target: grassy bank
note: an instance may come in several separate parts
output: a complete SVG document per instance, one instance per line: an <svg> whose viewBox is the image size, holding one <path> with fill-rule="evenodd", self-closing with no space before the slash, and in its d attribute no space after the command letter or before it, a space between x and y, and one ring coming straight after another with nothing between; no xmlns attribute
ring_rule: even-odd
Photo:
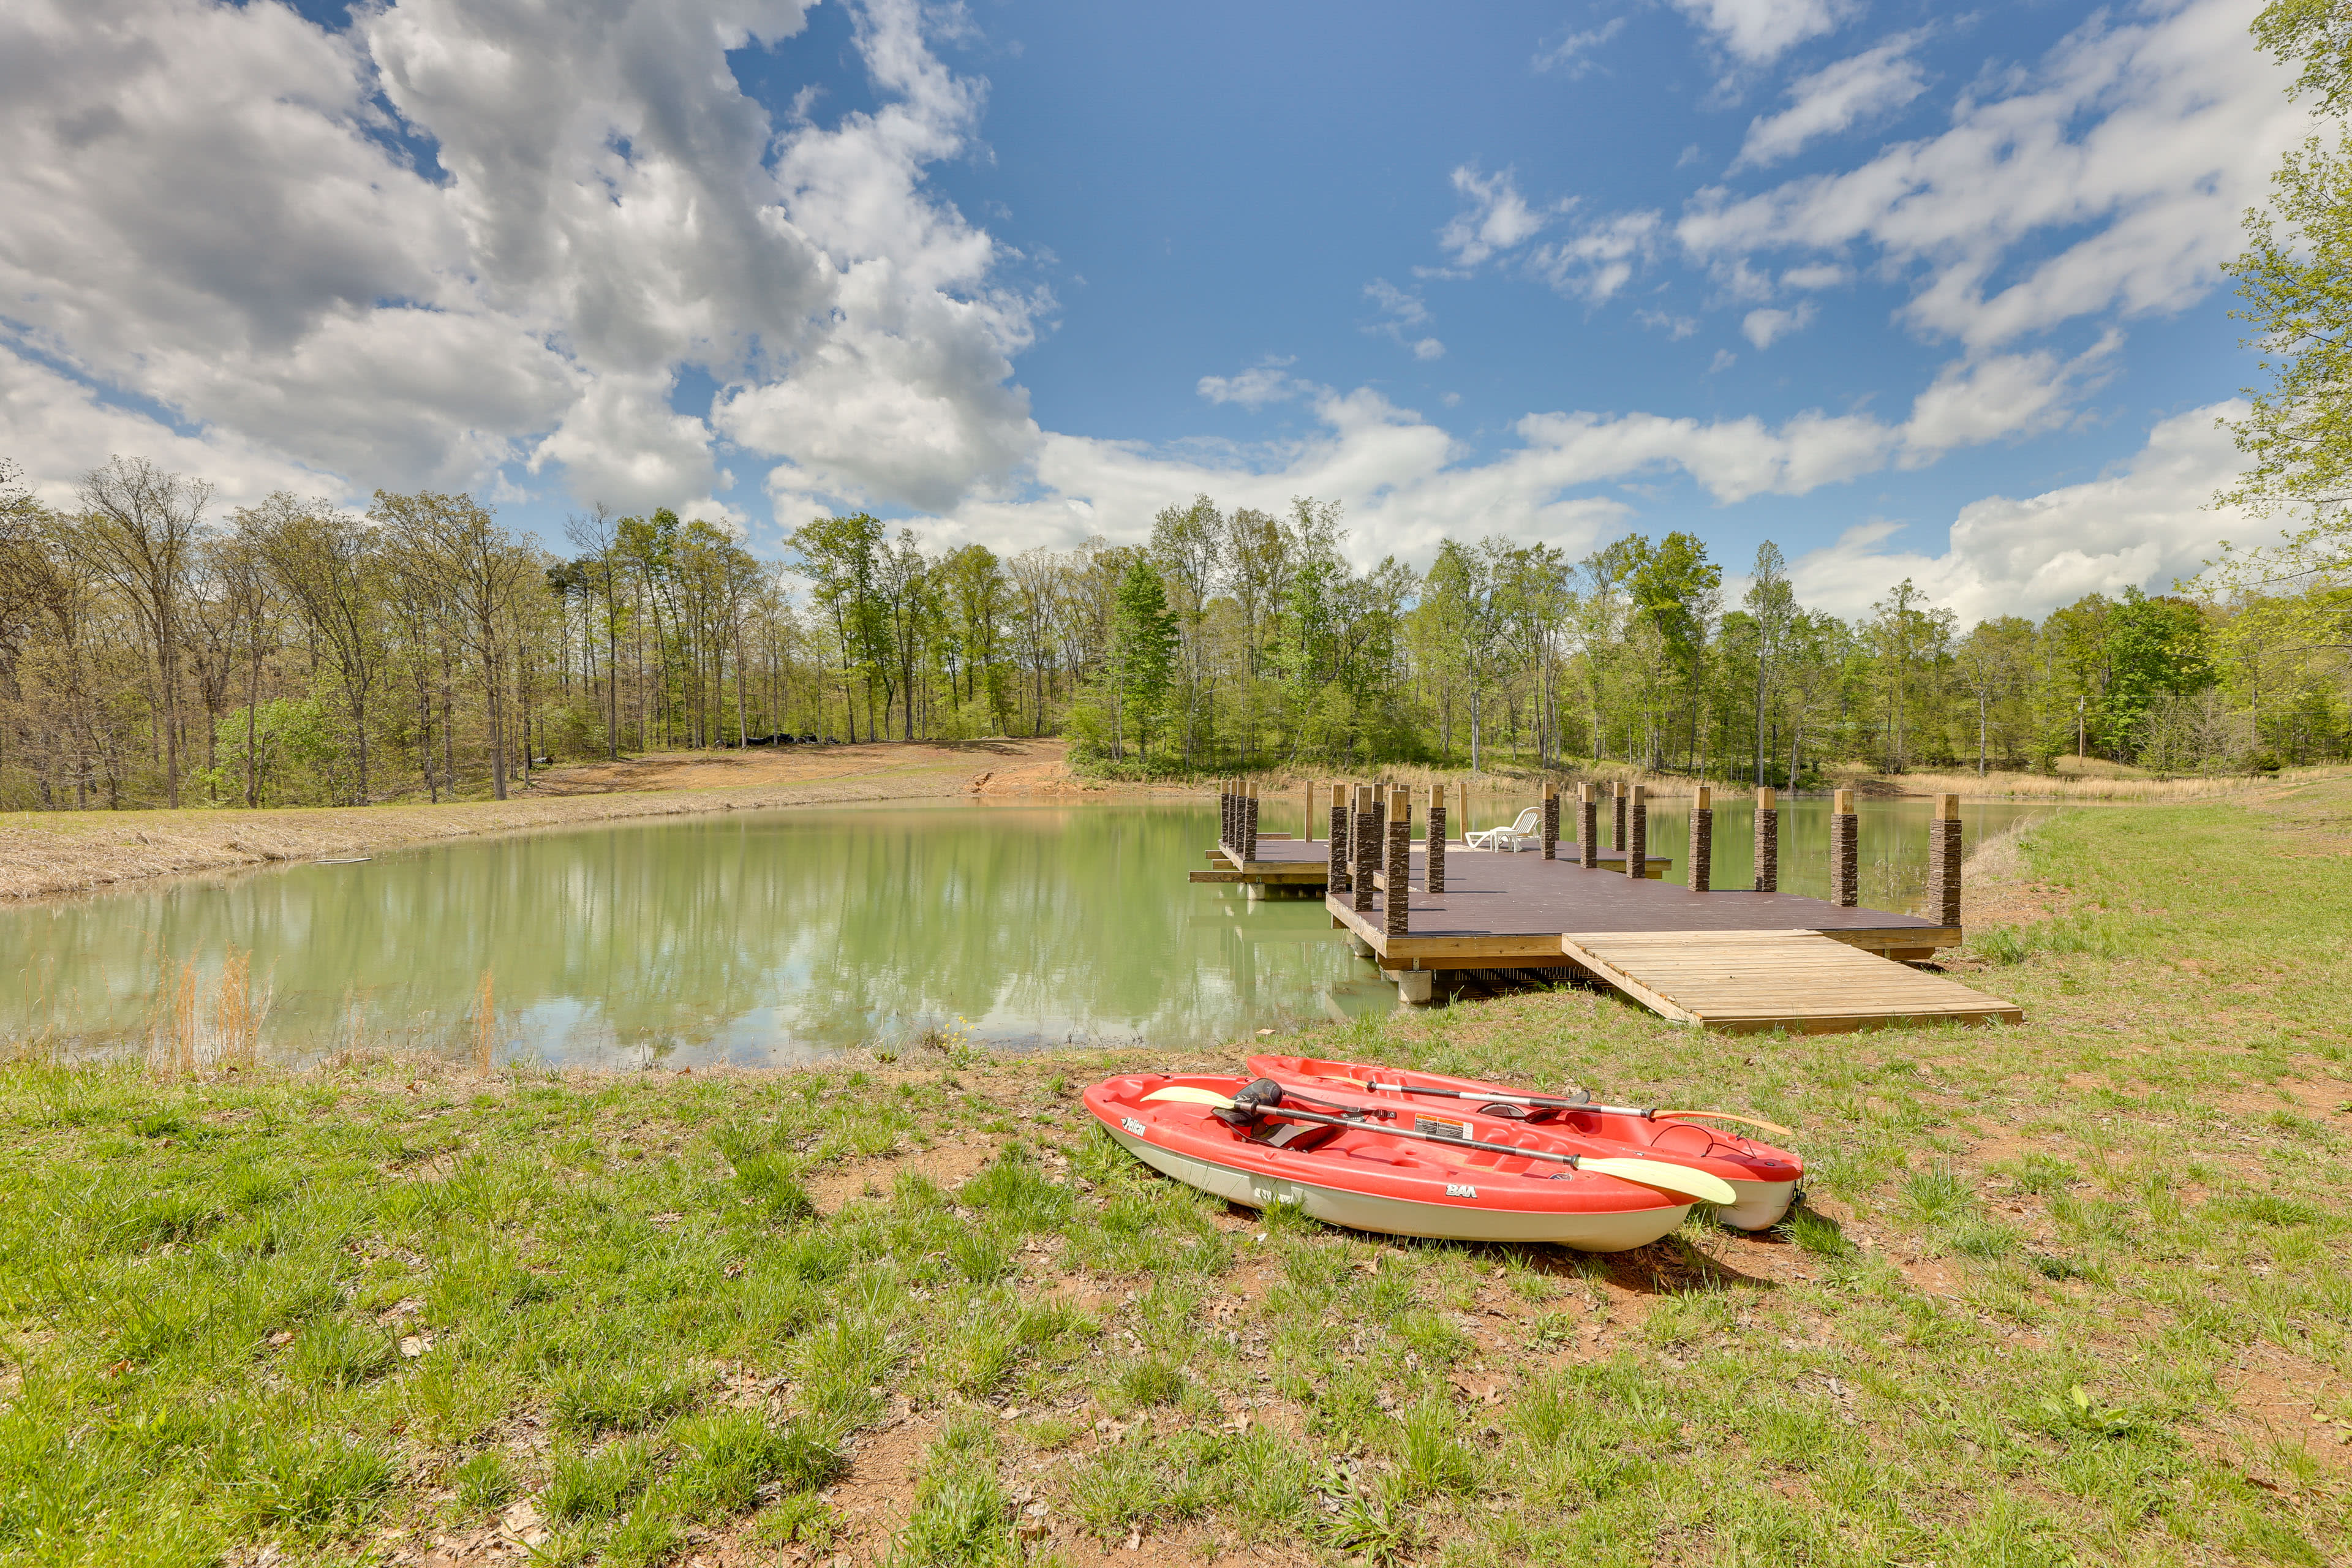
<svg viewBox="0 0 2352 1568"><path fill-rule="evenodd" d="M1694 1037L1591 992L1530 995L1310 1035L1314 1045L1759 1113L1801 1126L1812 1200L1782 1235L1748 1238L1699 1226L1630 1255L1390 1243L1226 1208L1150 1175L1089 1131L1076 1089L1139 1056L876 1066L790 1076L459 1079L382 1066L317 1078L179 1083L25 1065L0 1075L6 1206L0 1208L0 1562L315 1563L578 1563L1425 1561L1462 1563L2332 1563L2352 1549L2352 1297L2347 1061L2352 790L2335 784L2264 801L2064 816L2023 851L2059 918L1984 934L1970 982L2024 1003L2024 1027L1795 1039Z"/></svg>

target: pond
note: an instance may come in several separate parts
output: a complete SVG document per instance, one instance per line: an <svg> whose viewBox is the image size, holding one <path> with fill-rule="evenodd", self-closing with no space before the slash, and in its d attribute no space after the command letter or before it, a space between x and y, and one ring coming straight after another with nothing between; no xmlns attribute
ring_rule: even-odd
<svg viewBox="0 0 2352 1568"><path fill-rule="evenodd" d="M589 1067L793 1065L861 1045L907 1051L1139 1042L1182 1047L1394 1004L1394 991L1349 953L1318 901L1248 901L1238 886L1187 883L1214 837L1214 804L1189 801L1097 805L907 805L672 817L434 845L348 864L310 864L0 908L0 1042L84 1054L163 1050L205 1056L245 1038L268 1058L298 1065L351 1047ZM1865 803L1864 903L1909 910L1926 886L1927 803ZM1796 801L1783 810L1782 889L1826 892L1827 802ZM1716 886L1745 885L1752 822L1744 805L1717 814ZM1683 859L1687 816L1670 806L1652 813L1652 852ZM1970 806L1969 842L2047 807ZM1265 826L1297 830L1297 795L1265 804ZM1475 806L1480 826L1511 812Z"/></svg>

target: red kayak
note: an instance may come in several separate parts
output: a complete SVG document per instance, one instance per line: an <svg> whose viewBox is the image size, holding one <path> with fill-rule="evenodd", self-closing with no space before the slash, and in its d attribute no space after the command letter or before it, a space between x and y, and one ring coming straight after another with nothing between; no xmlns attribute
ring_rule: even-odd
<svg viewBox="0 0 2352 1568"><path fill-rule="evenodd" d="M1457 1131L1441 1137L1417 1129L1392 1109L1344 1106L1337 1096L1287 1096L1277 1086L1227 1075L1130 1074L1110 1079L1087 1089L1084 1101L1112 1138L1141 1160L1175 1179L1248 1208L1294 1201L1325 1222L1385 1234L1492 1242L1552 1243L1589 1251L1616 1251L1645 1245L1675 1230L1688 1212L1690 1197L1565 1163L1583 1152L1551 1129L1466 1110L1445 1113ZM1244 1115L1235 1098L1259 1091L1282 1103Z"/></svg>
<svg viewBox="0 0 2352 1568"><path fill-rule="evenodd" d="M1457 1114L1464 1107L1559 1138L1562 1147L1578 1152L1666 1160L1720 1177L1731 1186L1738 1200L1717 1213L1723 1223L1745 1230L1761 1230L1780 1222L1789 1210L1804 1169L1797 1154L1725 1131L1675 1118L1618 1109L1514 1105L1501 1100L1487 1107L1480 1097L1529 1097L1533 1091L1507 1085L1365 1063L1262 1054L1247 1060L1251 1073L1350 1104L1412 1104L1440 1114ZM1445 1096L1414 1096L1415 1089L1452 1091ZM1403 1093L1374 1086L1397 1086Z"/></svg>

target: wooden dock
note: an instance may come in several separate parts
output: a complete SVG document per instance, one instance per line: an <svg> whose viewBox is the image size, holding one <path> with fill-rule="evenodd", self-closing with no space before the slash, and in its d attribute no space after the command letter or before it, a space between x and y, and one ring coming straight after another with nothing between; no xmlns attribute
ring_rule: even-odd
<svg viewBox="0 0 2352 1568"><path fill-rule="evenodd" d="M1574 841L1559 842L1555 858L1446 847L1443 891L1427 890L1427 846L1391 838L1367 889L1328 891L1328 844L1251 832L1247 859L1228 844L1211 853L1211 870L1192 873L1193 881L1247 882L1253 894L1323 889L1329 918L1409 1000L1427 1000L1444 989L1443 976L1517 970L1567 972L1609 986L1674 1021L1717 1030L1822 1033L1931 1020L1979 1024L2023 1020L2016 1005L1910 966L1963 941L1958 922L1957 831L1937 840L1937 919L1864 908L1852 901L1747 889L1699 890L1655 880L1665 861L1644 855L1644 878L1627 877L1624 851L1598 851L1595 867L1581 866ZM1389 885L1401 866L1405 887Z"/></svg>

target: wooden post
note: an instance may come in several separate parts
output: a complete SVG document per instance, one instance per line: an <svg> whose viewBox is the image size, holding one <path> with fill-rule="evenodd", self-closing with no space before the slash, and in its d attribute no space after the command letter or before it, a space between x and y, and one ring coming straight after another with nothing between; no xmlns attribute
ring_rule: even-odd
<svg viewBox="0 0 2352 1568"><path fill-rule="evenodd" d="M1466 780L1457 781L1456 790L1460 812L1460 829L1465 843L1473 826L1469 805L1469 792Z"/></svg>
<svg viewBox="0 0 2352 1568"><path fill-rule="evenodd" d="M1329 786L1328 804L1329 825L1327 866L1327 893L1346 892L1351 888L1349 823L1346 785L1335 783Z"/></svg>
<svg viewBox="0 0 2352 1568"><path fill-rule="evenodd" d="M1302 836L1305 842L1313 842L1316 835L1315 806L1316 787L1314 782L1310 780L1304 784L1304 801Z"/></svg>
<svg viewBox="0 0 2352 1568"><path fill-rule="evenodd" d="M1218 796L1219 818L1217 842L1220 847L1229 847L1233 841L1233 822L1231 780L1220 780Z"/></svg>
<svg viewBox="0 0 2352 1568"><path fill-rule="evenodd" d="M1242 837L1242 858L1245 865L1256 859L1256 851L1259 809L1258 784L1252 783L1245 785L1243 805Z"/></svg>
<svg viewBox="0 0 2352 1568"><path fill-rule="evenodd" d="M1854 810L1853 791L1841 788L1834 793L1831 831L1831 875L1833 902L1840 907L1851 908L1858 905L1858 818Z"/></svg>
<svg viewBox="0 0 2352 1568"><path fill-rule="evenodd" d="M1708 786L1701 785L1697 789L1690 816L1687 864L1688 886L1692 891L1705 892L1710 890L1712 828L1711 792Z"/></svg>
<svg viewBox="0 0 2352 1568"><path fill-rule="evenodd" d="M1409 791L1400 787L1391 791L1388 802L1385 879L1383 908L1385 933L1391 937L1406 935L1409 928L1411 803Z"/></svg>
<svg viewBox="0 0 2352 1568"><path fill-rule="evenodd" d="M1432 895L1442 895L1445 889L1445 858L1447 832L1447 815L1444 785L1433 785L1430 790L1428 818L1425 833L1425 890Z"/></svg>
<svg viewBox="0 0 2352 1568"><path fill-rule="evenodd" d="M1961 924L1961 891L1962 827L1957 794L1938 795L1931 826L1928 915L1941 927L1957 928Z"/></svg>
<svg viewBox="0 0 2352 1568"><path fill-rule="evenodd" d="M1543 787L1540 819L1541 858L1547 861L1556 859L1559 824L1559 804L1556 784L1546 783Z"/></svg>
<svg viewBox="0 0 2352 1568"><path fill-rule="evenodd" d="M1635 784L1630 788L1630 799L1624 795L1620 795L1620 807L1625 814L1625 871L1630 878L1640 879L1644 875L1646 859L1646 793L1644 785Z"/></svg>
<svg viewBox="0 0 2352 1568"><path fill-rule="evenodd" d="M1612 784L1614 812L1612 849L1622 852L1627 847L1628 815L1628 786L1621 781Z"/></svg>
<svg viewBox="0 0 2352 1568"><path fill-rule="evenodd" d="M1596 786L1588 782L1579 784L1579 862L1581 867L1591 868L1596 867L1599 850L1598 837L1598 808Z"/></svg>
<svg viewBox="0 0 2352 1568"><path fill-rule="evenodd" d="M1379 842L1375 834L1376 816L1372 786L1360 784L1355 787L1353 821L1351 826L1352 874L1351 900L1354 911L1368 914L1372 908L1375 871L1378 866Z"/></svg>
<svg viewBox="0 0 2352 1568"><path fill-rule="evenodd" d="M1766 892L1777 891L1779 830L1776 790L1769 785L1757 788L1754 832L1754 854L1755 890Z"/></svg>
<svg viewBox="0 0 2352 1568"><path fill-rule="evenodd" d="M1381 784L1372 786L1376 860L1383 854L1387 837L1387 829L1390 786Z"/></svg>

